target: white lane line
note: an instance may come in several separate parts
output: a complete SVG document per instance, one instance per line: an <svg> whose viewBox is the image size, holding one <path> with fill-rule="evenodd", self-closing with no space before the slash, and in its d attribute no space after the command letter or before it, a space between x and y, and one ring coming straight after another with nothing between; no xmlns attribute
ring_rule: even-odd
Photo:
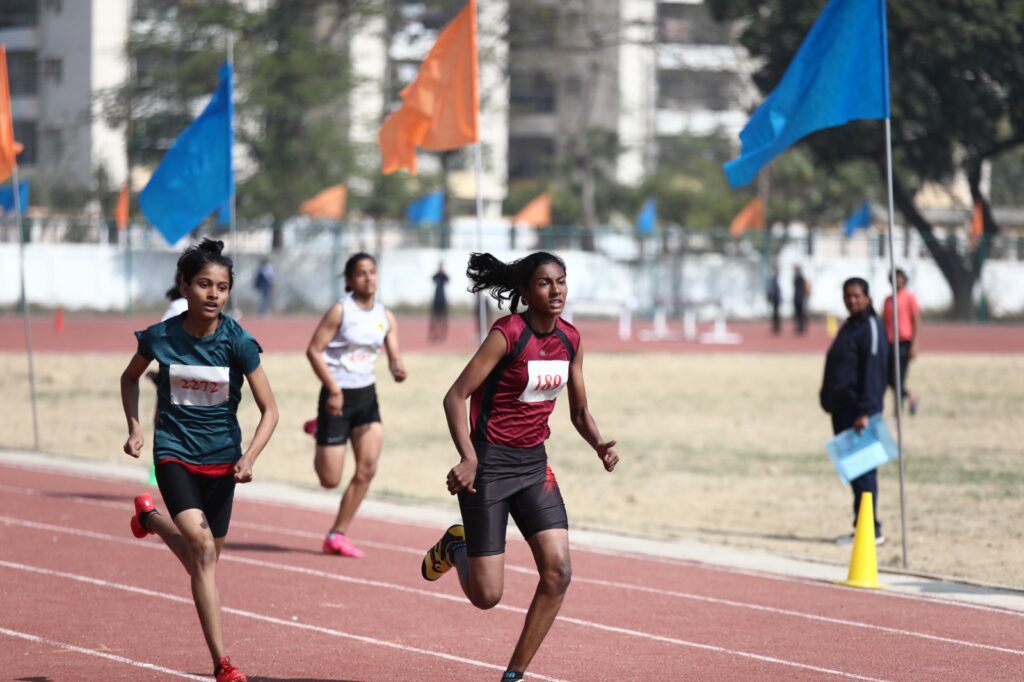
<svg viewBox="0 0 1024 682"><path fill-rule="evenodd" d="M758 654L618 627L592 621L558 615L558 620L579 626L632 637L725 654L852 679L886 682L880 679ZM465 599L460 596L408 587L403 585L330 573L307 568L223 554L221 560L305 575L365 586L385 589L454 602L464 603ZM42 530L92 538L140 547L164 549L162 544L146 543L80 529L73 529L4 516L0 516L1 522ZM496 609L525 614L527 609L498 604ZM549 679L538 675L531 674L538 679ZM224 608L225 612L242 613ZM10 562L0 561L0 565L6 565ZM295 625L285 620L282 624Z"/></svg>
<svg viewBox="0 0 1024 682"><path fill-rule="evenodd" d="M717 573L747 576L765 580L802 585L819 589L848 591L849 588L818 580L706 563L691 559L664 557L572 544L573 551L679 567L685 567ZM1019 618L1024 618L1024 612L998 607L938 597L903 593L891 591L862 591L863 597L879 599L893 598L930 604L969 609ZM232 520L232 526L257 528L289 535L319 539L322 535L301 531L250 524ZM316 509L280 501L247 500L246 503L266 507L276 507L314 513ZM124 509L124 504L80 496L69 495L65 499L81 503L119 509ZM424 550L362 540L362 544L382 549L411 554L420 554ZM119 479L62 471L65 476L109 483L127 483ZM44 494L34 489L0 484L0 490L22 494L39 496ZM5 466L26 471L50 471L39 467L7 463L3 463L0 468ZM507 569L513 572L535 575L536 569L507 564ZM409 527L413 524L386 519L374 519L378 522ZM573 575L575 581L582 582L587 579Z"/></svg>
<svg viewBox="0 0 1024 682"><path fill-rule="evenodd" d="M268 623L352 640L363 643L411 653L430 656L453 662L494 670L505 671L505 666L402 644L315 625L286 620L245 610L222 606L221 610L225 613ZM156 598L192 606L192 600L125 584L113 582L82 575L14 562L0 560L0 567L70 580L94 586L119 590L152 598ZM550 682L567 682L558 678L531 673L529 677ZM191 679L208 679L187 676Z"/></svg>
<svg viewBox="0 0 1024 682"><path fill-rule="evenodd" d="M1024 656L1024 649L1017 649L947 637L860 621L830 617L811 613L678 591L655 588L634 584L590 578L574 575L573 582L588 584L620 590L625 590L763 612L836 625L899 635L947 644L1020 656ZM359 579L285 565L260 563L259 560L225 555L224 559L265 567L300 572L315 576L351 582ZM248 522L232 521L232 526L313 540L321 540L321 534ZM368 581L359 584L375 587L384 587L437 598L445 598L461 602L462 598L393 584ZM384 543L363 540L361 544L371 547L411 555L421 555L424 550ZM125 505L112 502L88 498L74 497L76 501L121 509ZM536 569L512 564L506 564L507 570L528 575L536 575ZM501 605L496 608L525 613L525 609ZM10 487L0 484L0 490ZM129 544L136 544L129 540L124 540Z"/></svg>
<svg viewBox="0 0 1024 682"><path fill-rule="evenodd" d="M0 635L21 639L78 653L101 658L118 663L132 666L181 678L192 680L207 681L209 677L203 677L163 667L158 665L131 659L101 651L82 647L37 636L31 634L0 627Z"/></svg>
<svg viewBox="0 0 1024 682"><path fill-rule="evenodd" d="M758 611L838 625L877 631L967 647L1015 655L1024 656L1024 650L1003 647L946 637L859 621L850 620L791 610L677 591L646 587L596 579L583 578L579 581L620 590L630 590L714 604Z"/></svg>

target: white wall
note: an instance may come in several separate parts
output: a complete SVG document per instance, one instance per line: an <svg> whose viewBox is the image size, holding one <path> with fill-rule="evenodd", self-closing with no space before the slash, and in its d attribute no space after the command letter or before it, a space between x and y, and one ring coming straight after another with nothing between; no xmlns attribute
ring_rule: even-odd
<svg viewBox="0 0 1024 682"><path fill-rule="evenodd" d="M644 312L656 298L671 304L675 291L690 305L721 305L733 319L767 315L764 266L756 256L688 255L681 265L666 260L657 265L631 265L593 253L558 251L567 263L571 302L578 310L614 314L622 305L632 305ZM113 245L28 245L26 249L26 287L30 304L77 309L120 311L127 307L129 262L123 249ZM430 279L441 261L451 279L447 293L452 304L471 305L472 297L465 289L464 271L469 250L475 250L475 235L465 231L459 239L460 248L443 252L436 249L386 250L379 264L381 300L390 305L427 305L434 291ZM852 275L867 278L878 305L888 292L886 259L866 256L804 257L799 246L785 248L778 259L785 312L790 309L793 266L799 264L813 287L809 306L812 313L846 315L841 296L841 282ZM332 303L336 272L341 270L345 255L334 258L327 248L292 248L271 257L279 278L274 305L279 310L322 310ZM171 284L178 253L171 251L134 252L131 261L131 294L136 308L161 308L164 292ZM992 260L986 264L982 280L992 316L1024 314L1024 262ZM911 278L911 285L926 312L947 310L953 297L935 263L922 259L903 264ZM18 244L4 243L0 245L0 307L15 307L19 298ZM243 308L256 305L252 284L260 256L244 254L236 272L235 297ZM507 250L507 230L487 232L482 246L506 261L529 252Z"/></svg>

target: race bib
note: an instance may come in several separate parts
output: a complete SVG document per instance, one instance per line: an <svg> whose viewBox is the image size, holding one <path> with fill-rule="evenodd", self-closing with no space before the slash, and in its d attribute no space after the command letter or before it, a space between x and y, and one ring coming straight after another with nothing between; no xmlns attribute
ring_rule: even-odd
<svg viewBox="0 0 1024 682"><path fill-rule="evenodd" d="M555 399L568 380L569 362L565 360L535 361L530 360L527 365L528 379L526 388L519 397L519 401L529 403L550 401Z"/></svg>
<svg viewBox="0 0 1024 682"><path fill-rule="evenodd" d="M171 402L178 405L195 406L212 406L227 402L229 395L230 371L228 367L197 366L172 364L169 369Z"/></svg>
<svg viewBox="0 0 1024 682"><path fill-rule="evenodd" d="M373 374L375 364L379 351L369 347L357 346L350 349L339 358L339 363L343 369L352 374Z"/></svg>

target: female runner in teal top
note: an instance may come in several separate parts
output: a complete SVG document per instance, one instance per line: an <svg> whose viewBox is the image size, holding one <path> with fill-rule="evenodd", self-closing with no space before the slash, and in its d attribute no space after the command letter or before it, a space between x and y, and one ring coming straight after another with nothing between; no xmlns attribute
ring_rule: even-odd
<svg viewBox="0 0 1024 682"><path fill-rule="evenodd" d="M189 309L136 334L139 347L121 377L121 393L129 434L123 450L131 457L139 457L145 441L138 415L139 380L153 360L159 362L157 420L153 446L157 481L168 512L166 517L156 510L150 494L137 495L130 528L136 537L158 534L191 575L191 587L201 626L213 660L216 682L246 682L246 676L231 664L225 653L219 596L215 579L216 567L229 525L235 484L252 481L255 461L267 443L279 419L275 398L260 362L261 349L255 339L223 311L233 284L233 263L222 254L223 242L208 240L187 249L178 261L178 279ZM262 415L254 436L244 453L236 414L244 376Z"/></svg>

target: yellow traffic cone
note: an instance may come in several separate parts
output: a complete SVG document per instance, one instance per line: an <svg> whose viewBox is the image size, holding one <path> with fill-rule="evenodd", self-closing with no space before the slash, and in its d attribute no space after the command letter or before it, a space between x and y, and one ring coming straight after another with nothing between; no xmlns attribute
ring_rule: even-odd
<svg viewBox="0 0 1024 682"><path fill-rule="evenodd" d="M836 583L854 587L877 589L882 587L878 580L874 524L873 511L873 498L871 493L866 492L861 495L860 505L854 537L853 547L847 580Z"/></svg>
<svg viewBox="0 0 1024 682"><path fill-rule="evenodd" d="M833 314L829 312L826 316L826 330L828 338L835 338L838 332L838 318Z"/></svg>

